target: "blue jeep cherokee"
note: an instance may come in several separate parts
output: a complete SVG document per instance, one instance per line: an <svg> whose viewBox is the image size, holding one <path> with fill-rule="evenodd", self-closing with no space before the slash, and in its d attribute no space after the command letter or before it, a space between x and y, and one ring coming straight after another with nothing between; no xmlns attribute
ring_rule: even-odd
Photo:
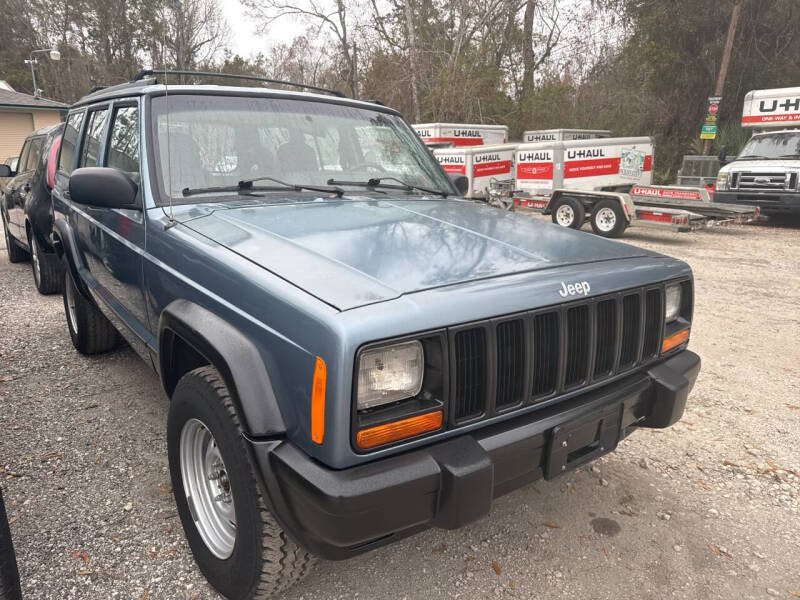
<svg viewBox="0 0 800 600"><path fill-rule="evenodd" d="M54 241L65 262L64 303L70 337L80 353L111 351L123 337L157 373L171 401L167 426L169 461L176 503L191 549L208 580L228 598L261 598L278 592L304 575L313 557L345 559L432 526L454 530L486 515L497 496L540 478L550 479L609 452L637 427L665 428L679 420L699 370L700 358L686 349L693 310L693 280L689 265L671 258L458 198L456 188L398 112L377 104L315 93L207 85L163 85L150 72L130 83L89 94L69 110L54 189Z"/></svg>

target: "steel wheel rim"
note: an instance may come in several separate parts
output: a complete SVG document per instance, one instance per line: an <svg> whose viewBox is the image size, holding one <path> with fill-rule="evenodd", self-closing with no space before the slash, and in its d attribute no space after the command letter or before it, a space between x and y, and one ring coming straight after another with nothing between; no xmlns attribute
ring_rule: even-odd
<svg viewBox="0 0 800 600"><path fill-rule="evenodd" d="M31 260L33 268L34 278L38 288L41 278L41 274L38 253L38 245L34 235L31 239Z"/></svg>
<svg viewBox="0 0 800 600"><path fill-rule="evenodd" d="M556 211L556 219L559 225L563 226L568 227L574 222L575 218L575 214L571 206L563 203Z"/></svg>
<svg viewBox="0 0 800 600"><path fill-rule="evenodd" d="M73 332L77 333L78 329L77 325L76 310L76 301L74 293L74 284L68 276L64 286L65 290L67 317L70 326Z"/></svg>
<svg viewBox="0 0 800 600"><path fill-rule="evenodd" d="M617 219L615 212L611 208L603 207L598 212L595 218L595 222L598 228L599 229L604 232L609 232L615 227Z"/></svg>
<svg viewBox="0 0 800 600"><path fill-rule="evenodd" d="M191 419L185 423L181 432L180 443L180 465L184 492L196 527L205 545L214 556L222 560L229 558L233 552L236 539L236 518L232 492L226 469L214 437L206 426L199 419Z"/></svg>

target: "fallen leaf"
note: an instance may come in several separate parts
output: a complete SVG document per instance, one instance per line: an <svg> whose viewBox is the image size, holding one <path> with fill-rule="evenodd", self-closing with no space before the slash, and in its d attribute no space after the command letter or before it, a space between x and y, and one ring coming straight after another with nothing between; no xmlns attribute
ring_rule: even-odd
<svg viewBox="0 0 800 600"><path fill-rule="evenodd" d="M161 556L163 558L170 556L175 552L175 546L171 546L169 550L165 551Z"/></svg>
<svg viewBox="0 0 800 600"><path fill-rule="evenodd" d="M699 462L696 462L696 467L698 470L702 471L704 470L702 466Z"/></svg>
<svg viewBox="0 0 800 600"><path fill-rule="evenodd" d="M445 543L441 543L433 548L432 552L435 553L443 553L447 548L446 544Z"/></svg>
<svg viewBox="0 0 800 600"><path fill-rule="evenodd" d="M470 562L476 560L476 557L474 556L468 556L465 558L465 562Z"/></svg>
<svg viewBox="0 0 800 600"><path fill-rule="evenodd" d="M800 593L789 590L787 590L790 595L797 598L800 598Z"/></svg>
<svg viewBox="0 0 800 600"><path fill-rule="evenodd" d="M502 569L496 561L492 561L492 567L496 574L499 575L502 573Z"/></svg>
<svg viewBox="0 0 800 600"><path fill-rule="evenodd" d="M752 415L760 414L759 413L759 411L754 409L750 409L746 410L747 414Z"/></svg>
<svg viewBox="0 0 800 600"><path fill-rule="evenodd" d="M791 404L787 404L787 406L789 409L796 410L800 410L800 405Z"/></svg>
<svg viewBox="0 0 800 600"><path fill-rule="evenodd" d="M141 598L141 600L147 600L149 596L149 588L146 588Z"/></svg>
<svg viewBox="0 0 800 600"><path fill-rule="evenodd" d="M724 460L722 464L725 466L741 467L740 466L740 465L732 461L728 460Z"/></svg>
<svg viewBox="0 0 800 600"><path fill-rule="evenodd" d="M693 423L682 419L680 422L688 426L692 426L695 424Z"/></svg>
<svg viewBox="0 0 800 600"><path fill-rule="evenodd" d="M509 580L509 586L513 591L515 588L515 584L514 580Z"/></svg>
<svg viewBox="0 0 800 600"><path fill-rule="evenodd" d="M94 571L90 570L82 570L77 572L77 575L90 575L94 573Z"/></svg>
<svg viewBox="0 0 800 600"><path fill-rule="evenodd" d="M603 547L603 551L606 557L608 558L609 556L609 552L607 547Z"/></svg>
<svg viewBox="0 0 800 600"><path fill-rule="evenodd" d="M731 554L725 551L724 551L712 544L709 544L710 549L716 554L719 556L724 556L728 558L732 558Z"/></svg>
<svg viewBox="0 0 800 600"><path fill-rule="evenodd" d="M698 486L708 491L712 490L711 489L709 486L702 481L698 480L696 483Z"/></svg>
<svg viewBox="0 0 800 600"><path fill-rule="evenodd" d="M549 521L541 523L543 526L554 529L559 528L560 528L560 526L554 522L550 521Z"/></svg>
<svg viewBox="0 0 800 600"><path fill-rule="evenodd" d="M72 557L76 559L80 558L84 561L85 565L89 565L90 559L86 552L82 550L77 550L73 552Z"/></svg>

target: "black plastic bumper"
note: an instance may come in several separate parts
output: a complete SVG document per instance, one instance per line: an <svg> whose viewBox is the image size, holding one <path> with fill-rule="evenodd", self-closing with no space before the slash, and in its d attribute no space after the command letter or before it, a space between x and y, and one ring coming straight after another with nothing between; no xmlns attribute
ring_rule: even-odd
<svg viewBox="0 0 800 600"><path fill-rule="evenodd" d="M714 194L714 202L751 206L758 206L763 214L800 214L800 193L778 193L725 191L716 191Z"/></svg>
<svg viewBox="0 0 800 600"><path fill-rule="evenodd" d="M614 449L619 441L638 427L664 428L679 420L700 368L700 357L689 351L683 351L643 372L564 402L424 448L344 470L332 470L315 461L287 441L253 442L252 448L274 515L289 534L309 551L328 559L344 559L432 526L455 530L488 514L494 498L541 478L552 478Z"/></svg>

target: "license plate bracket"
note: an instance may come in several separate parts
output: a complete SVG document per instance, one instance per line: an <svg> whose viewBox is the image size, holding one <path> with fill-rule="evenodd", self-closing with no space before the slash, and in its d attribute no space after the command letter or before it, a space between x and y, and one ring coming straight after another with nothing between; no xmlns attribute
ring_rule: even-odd
<svg viewBox="0 0 800 600"><path fill-rule="evenodd" d="M596 411L563 425L554 427L551 434L544 474L546 479L551 479L570 471L615 449L619 440L622 404L615 404Z"/></svg>

